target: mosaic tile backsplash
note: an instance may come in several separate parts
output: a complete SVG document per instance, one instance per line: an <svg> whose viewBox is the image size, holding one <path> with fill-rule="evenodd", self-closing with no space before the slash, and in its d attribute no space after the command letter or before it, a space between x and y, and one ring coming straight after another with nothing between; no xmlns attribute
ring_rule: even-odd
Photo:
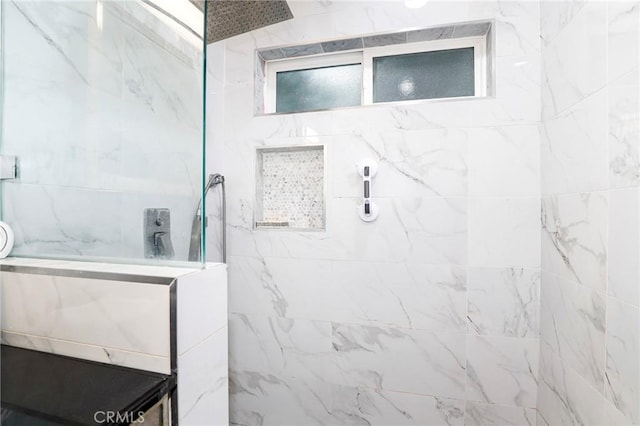
<svg viewBox="0 0 640 426"><path fill-rule="evenodd" d="M325 229L324 182L324 151L322 145L313 147L273 149L258 150L258 174L256 227L284 227L300 229Z"/></svg>

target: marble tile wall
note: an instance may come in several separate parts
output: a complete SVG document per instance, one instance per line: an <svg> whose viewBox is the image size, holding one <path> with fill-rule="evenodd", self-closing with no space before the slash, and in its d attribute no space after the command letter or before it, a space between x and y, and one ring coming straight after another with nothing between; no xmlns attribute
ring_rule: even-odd
<svg viewBox="0 0 640 426"><path fill-rule="evenodd" d="M0 275L2 280L2 329L1 338L3 344L48 352L106 363L170 374L170 319L169 310L170 286L111 280L2 271Z"/></svg>
<svg viewBox="0 0 640 426"><path fill-rule="evenodd" d="M583 2L579 1L543 1L541 6L542 66L543 81L542 90L542 264L540 334L540 378L538 390L538 425L640 425L640 328L639 185L638 153L640 140L639 97L640 4L636 1Z"/></svg>
<svg viewBox="0 0 640 426"><path fill-rule="evenodd" d="M180 425L200 425L225 426L229 424L228 363L228 351L227 278L226 267L222 264L211 264L200 271L179 278L177 282L177 324L178 414Z"/></svg>
<svg viewBox="0 0 640 426"><path fill-rule="evenodd" d="M2 260L3 269L0 273L1 327L0 341L4 344L126 367L177 375L178 415L181 425L228 426L228 348L227 277L225 264L207 264L203 269L110 264L19 258ZM174 337L176 346L173 354L171 344Z"/></svg>
<svg viewBox="0 0 640 426"><path fill-rule="evenodd" d="M170 20L161 19L143 2L64 1L58 0L32 2L3 0L4 94L2 153L19 157L20 175L18 180L4 183L2 218L13 227L16 237L15 253L22 255L66 255L144 258L142 225L144 207L164 207L171 209L173 241L177 259L186 260L192 218L200 195L202 152L202 42Z"/></svg>
<svg viewBox="0 0 640 426"><path fill-rule="evenodd" d="M211 93L225 119L210 111L208 119L219 124L208 146L219 150L228 185L230 393L230 424L272 425L369 424L419 425L534 424L539 366L540 202L540 18L536 2L457 2L429 1L422 9L409 9L397 2L358 2L290 1L294 19L209 46L210 75L217 86ZM477 20L495 20L495 96L485 99L424 102L283 115L255 116L254 93L255 49L349 38L410 28L432 27ZM326 232L312 232L254 229L255 177L251 160L259 148L324 144L326 175ZM361 195L361 181L354 164L367 157L377 159L380 168L372 183L372 195L381 210L376 222L363 223L356 214ZM212 200L211 215L219 214Z"/></svg>

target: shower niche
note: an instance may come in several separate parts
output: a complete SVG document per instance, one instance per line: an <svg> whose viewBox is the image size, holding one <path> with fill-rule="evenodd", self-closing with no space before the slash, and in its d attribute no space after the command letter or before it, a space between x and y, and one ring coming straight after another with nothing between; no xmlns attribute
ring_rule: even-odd
<svg viewBox="0 0 640 426"><path fill-rule="evenodd" d="M313 146L299 146L257 149L256 166L256 196L255 229L266 229L325 230L325 211L324 146L320 145Z"/></svg>

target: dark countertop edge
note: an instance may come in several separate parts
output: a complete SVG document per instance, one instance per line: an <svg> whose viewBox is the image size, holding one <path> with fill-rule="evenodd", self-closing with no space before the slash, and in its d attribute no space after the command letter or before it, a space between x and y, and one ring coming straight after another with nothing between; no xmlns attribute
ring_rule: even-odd
<svg viewBox="0 0 640 426"><path fill-rule="evenodd" d="M120 413L143 411L145 412L158 402L166 395L171 396L172 390L176 387L177 383L176 373L174 372L170 375L161 373L99 362L70 356L57 354L2 344L0 344L0 352L8 348L28 351L33 352L39 352L46 356L54 356L69 359L73 361L115 370L134 372L140 374L163 379L154 386L128 405L117 410ZM60 424L72 426L87 426L86 424L77 422L25 408L15 405L2 402L2 406L36 417L60 423ZM110 426L127 425L130 423L109 423L105 422L101 425Z"/></svg>

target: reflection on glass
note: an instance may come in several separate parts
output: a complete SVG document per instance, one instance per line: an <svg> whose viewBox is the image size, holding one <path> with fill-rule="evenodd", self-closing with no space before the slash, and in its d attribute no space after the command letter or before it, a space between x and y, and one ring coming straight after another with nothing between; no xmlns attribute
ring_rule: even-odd
<svg viewBox="0 0 640 426"><path fill-rule="evenodd" d="M282 72L277 73L276 84L276 112L306 111L361 105L362 68L361 63Z"/></svg>
<svg viewBox="0 0 640 426"><path fill-rule="evenodd" d="M374 102L383 102L451 97L470 96L475 95L474 78L474 47L379 57L373 59L373 96Z"/></svg>
<svg viewBox="0 0 640 426"><path fill-rule="evenodd" d="M93 0L89 1L2 1L2 98L1 152L18 157L20 162L20 179L1 181L0 217L16 231L16 243L11 256L66 258L87 260L96 258L168 264L187 260L192 219L202 191L203 171L203 86L204 14L189 0ZM147 207L170 210L170 233L160 229L152 239L145 239L143 223ZM171 242L176 256L146 258L145 244L167 246Z"/></svg>

